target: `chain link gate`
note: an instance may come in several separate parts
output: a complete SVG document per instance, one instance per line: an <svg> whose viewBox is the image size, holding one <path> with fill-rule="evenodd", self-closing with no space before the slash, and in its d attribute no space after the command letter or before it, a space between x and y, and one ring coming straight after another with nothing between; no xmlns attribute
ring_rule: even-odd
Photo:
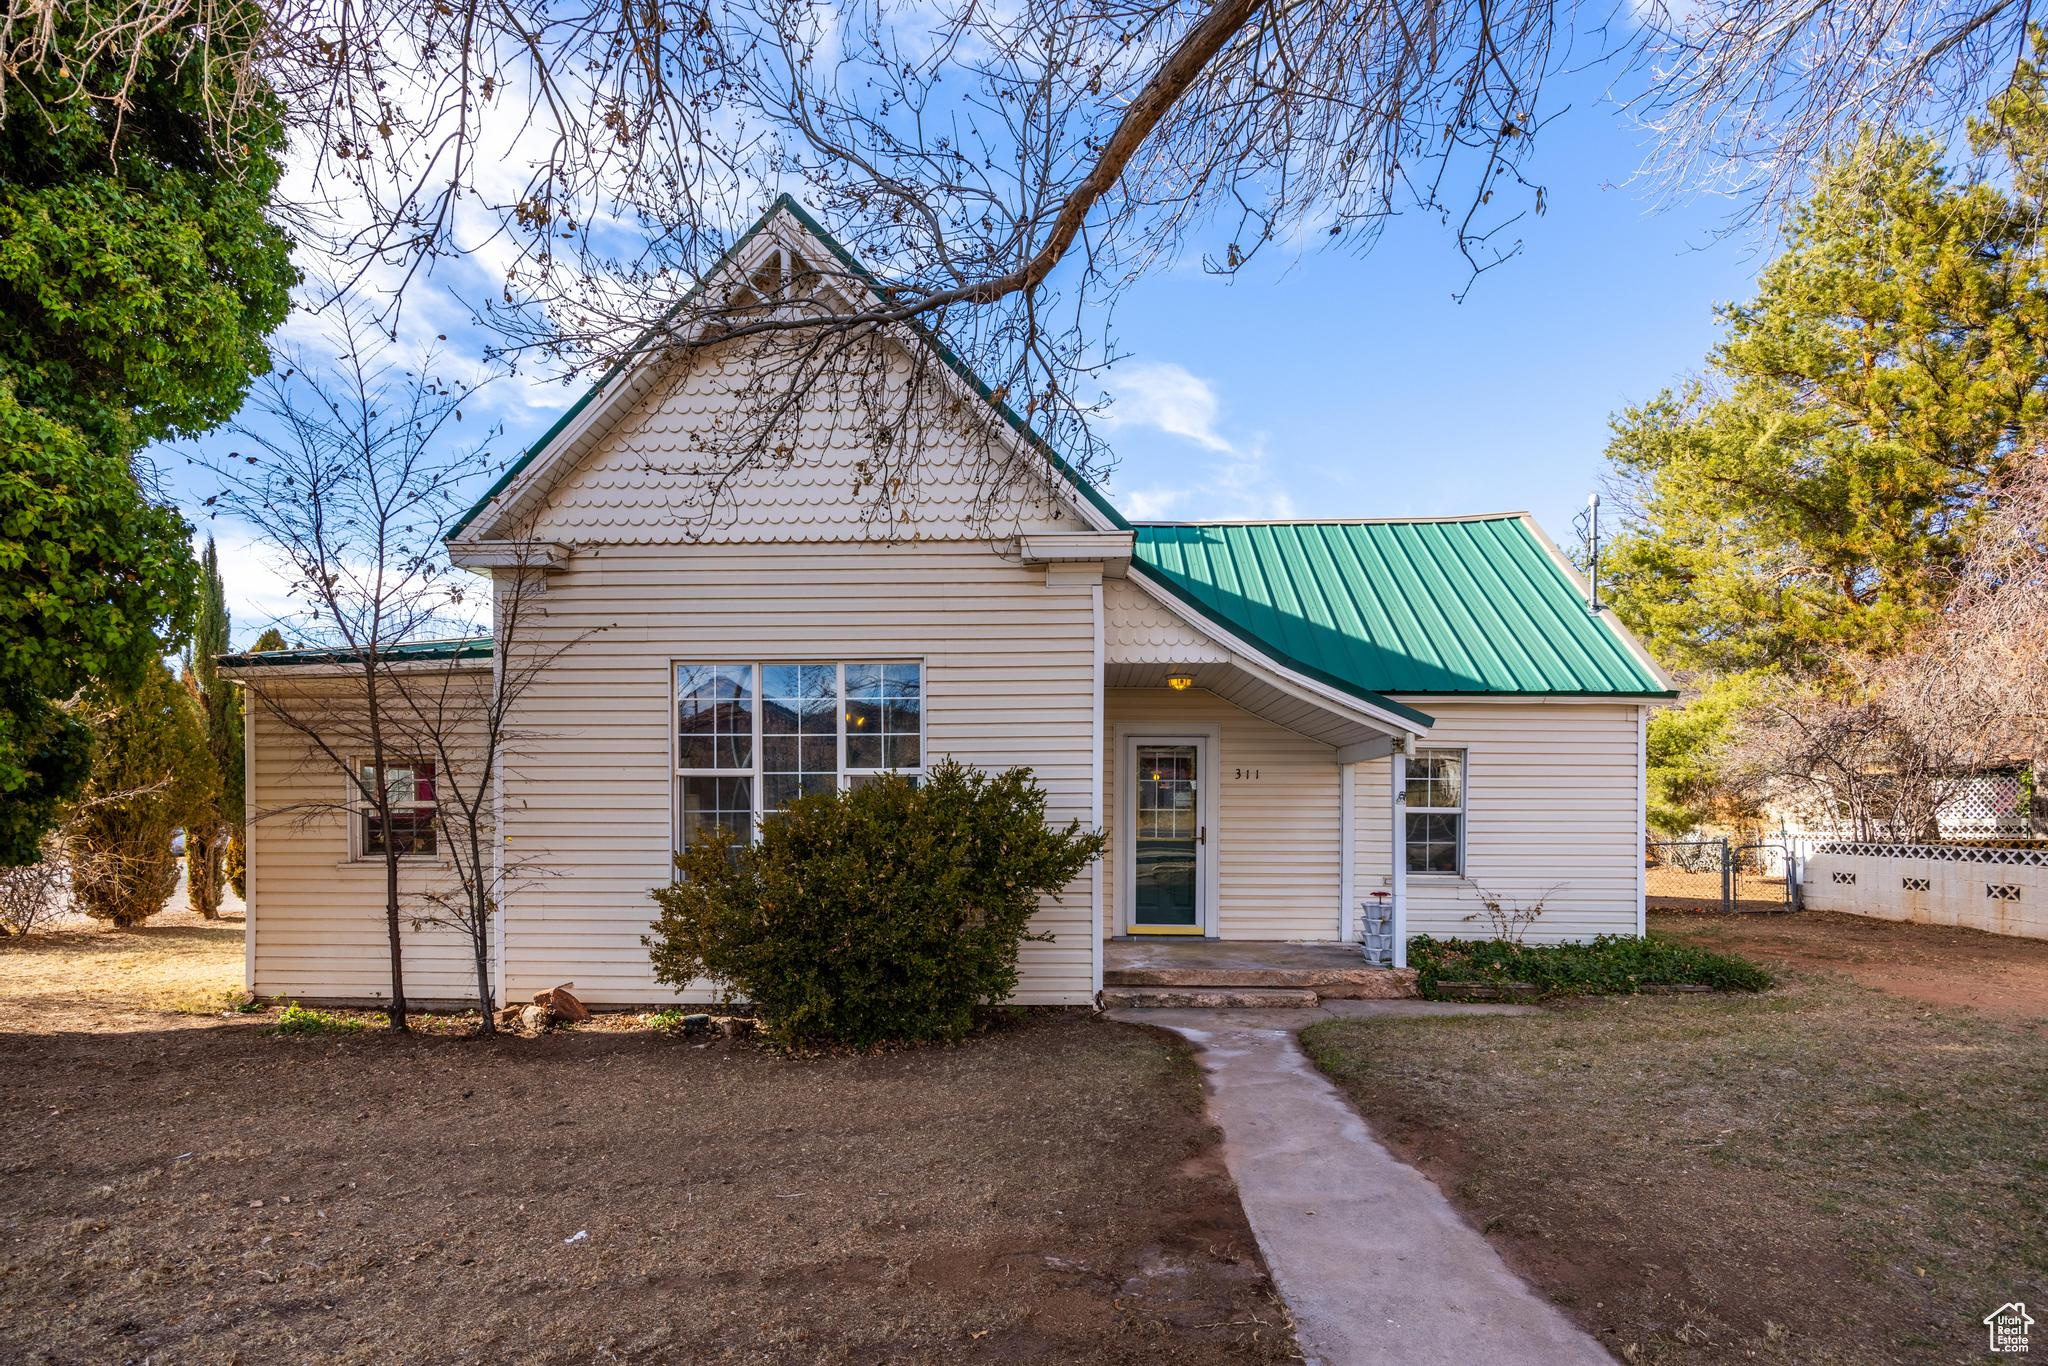
<svg viewBox="0 0 2048 1366"><path fill-rule="evenodd" d="M1796 909L1796 871L1787 842L1742 842L1720 839L1646 842L1645 894L1648 910L1741 912L1782 912Z"/></svg>

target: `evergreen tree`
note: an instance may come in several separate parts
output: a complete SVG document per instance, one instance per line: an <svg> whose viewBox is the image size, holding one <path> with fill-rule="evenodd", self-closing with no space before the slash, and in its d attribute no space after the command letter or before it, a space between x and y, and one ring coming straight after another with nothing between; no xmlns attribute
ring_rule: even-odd
<svg viewBox="0 0 2048 1366"><path fill-rule="evenodd" d="M176 886L178 861L173 849L174 833L210 804L217 783L193 695L156 661L135 690L117 694L100 684L83 698L95 744L93 771L64 825L63 844L75 905L86 914L123 926L135 925L160 911Z"/></svg>
<svg viewBox="0 0 2048 1366"><path fill-rule="evenodd" d="M34 861L39 838L90 770L89 729L63 704L95 679L116 691L136 689L190 624L195 582L187 525L139 480L134 457L149 440L209 430L235 412L252 376L268 368L265 338L285 317L295 281L288 237L266 217L286 142L279 103L259 98L226 147L212 136L208 108L224 102L227 72L203 62L185 19L144 41L131 77L121 44L105 61L8 69L7 117L0 121L0 412L0 714L0 864ZM227 5L206 13L214 44L257 41L259 13ZM107 18L89 3L56 12L59 43ZM117 115L111 97L126 84L126 102Z"/></svg>
<svg viewBox="0 0 2048 1366"><path fill-rule="evenodd" d="M2037 39L2034 56L1971 131L1982 164L1963 175L1928 140L1888 139L1823 172L1749 302L1722 310L1728 331L1703 378L1620 414L1607 452L1636 516L1606 555L1608 600L1659 656L1690 679L1698 700L1652 719L1649 736L1652 822L1673 831L1717 813L1719 753L1764 679L1778 679L1815 694L1847 698L1857 689L1858 666L1902 650L1941 610L1978 521L2029 451L2028 438L2048 416L2048 113L2041 68L2048 46Z"/></svg>
<svg viewBox="0 0 2048 1366"><path fill-rule="evenodd" d="M201 585L191 648L187 658L189 685L202 722L215 784L203 800L196 803L187 829L185 850L188 892L193 909L206 919L217 919L225 877L225 856L230 841L241 834L245 815L243 796L243 724L241 692L220 674L216 659L228 651L230 624L215 542L209 537L201 563Z"/></svg>

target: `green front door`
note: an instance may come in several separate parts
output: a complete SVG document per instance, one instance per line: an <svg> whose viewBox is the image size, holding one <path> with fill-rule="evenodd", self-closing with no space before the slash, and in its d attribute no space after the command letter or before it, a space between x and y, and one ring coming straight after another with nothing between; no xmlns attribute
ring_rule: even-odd
<svg viewBox="0 0 2048 1366"><path fill-rule="evenodd" d="M1201 746L1191 743L1138 743L1135 748L1137 779L1134 831L1132 933L1201 934L1200 852L1207 835L1201 823Z"/></svg>

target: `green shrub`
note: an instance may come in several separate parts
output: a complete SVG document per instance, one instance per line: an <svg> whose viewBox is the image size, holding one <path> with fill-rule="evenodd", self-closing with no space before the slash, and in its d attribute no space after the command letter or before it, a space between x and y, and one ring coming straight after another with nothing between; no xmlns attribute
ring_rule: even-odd
<svg viewBox="0 0 2048 1366"><path fill-rule="evenodd" d="M1451 981L1518 982L1534 985L1542 997L1632 993L1645 986L1698 985L1720 990L1760 991L1774 984L1769 973L1747 960L1653 937L1605 935L1588 942L1525 946L1497 940L1438 940L1422 934L1409 940L1408 963L1418 971L1418 986L1423 996L1436 999L1438 983Z"/></svg>
<svg viewBox="0 0 2048 1366"><path fill-rule="evenodd" d="M976 1010L1004 1001L1016 988L1018 947L1026 939L1050 939L1027 930L1042 896L1066 887L1103 849L1104 837L1072 821L1061 831L1046 826L1044 795L1025 768L992 776L949 761L931 770L921 783L887 775L850 792L807 795L765 820L758 843L742 846L718 832L676 859L680 879L652 894L660 909L647 943L657 980L679 987L701 977L719 984L726 1003L750 1001L770 1038L786 1048L835 1041L863 1047L885 1042L956 1040L972 1029Z"/></svg>
<svg viewBox="0 0 2048 1366"><path fill-rule="evenodd" d="M180 862L172 847L174 833L208 802L218 783L193 697L161 663L155 663L132 693L116 693L97 686L86 693L96 743L91 774L63 829L62 838L74 905L88 915L123 927L137 925L160 911L176 888Z"/></svg>
<svg viewBox="0 0 2048 1366"><path fill-rule="evenodd" d="M339 1016L323 1011L307 1008L293 1001L281 1012L276 1028L276 1033L297 1036L319 1034L353 1033L362 1031L366 1027L362 1021Z"/></svg>

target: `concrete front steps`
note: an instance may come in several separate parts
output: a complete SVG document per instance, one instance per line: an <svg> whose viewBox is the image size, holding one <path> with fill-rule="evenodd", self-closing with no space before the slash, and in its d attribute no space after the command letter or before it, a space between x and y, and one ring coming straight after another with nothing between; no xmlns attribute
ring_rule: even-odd
<svg viewBox="0 0 2048 1366"><path fill-rule="evenodd" d="M1312 1008L1320 1004L1318 994L1310 988L1163 986L1111 986L1106 982L1100 996L1103 1009L1159 1008L1230 1009L1255 1008Z"/></svg>
<svg viewBox="0 0 2048 1366"><path fill-rule="evenodd" d="M1406 999L1418 996L1414 970L1378 968L1363 963L1357 948L1340 944L1116 940L1106 945L1103 1008L1312 1008L1327 999Z"/></svg>

